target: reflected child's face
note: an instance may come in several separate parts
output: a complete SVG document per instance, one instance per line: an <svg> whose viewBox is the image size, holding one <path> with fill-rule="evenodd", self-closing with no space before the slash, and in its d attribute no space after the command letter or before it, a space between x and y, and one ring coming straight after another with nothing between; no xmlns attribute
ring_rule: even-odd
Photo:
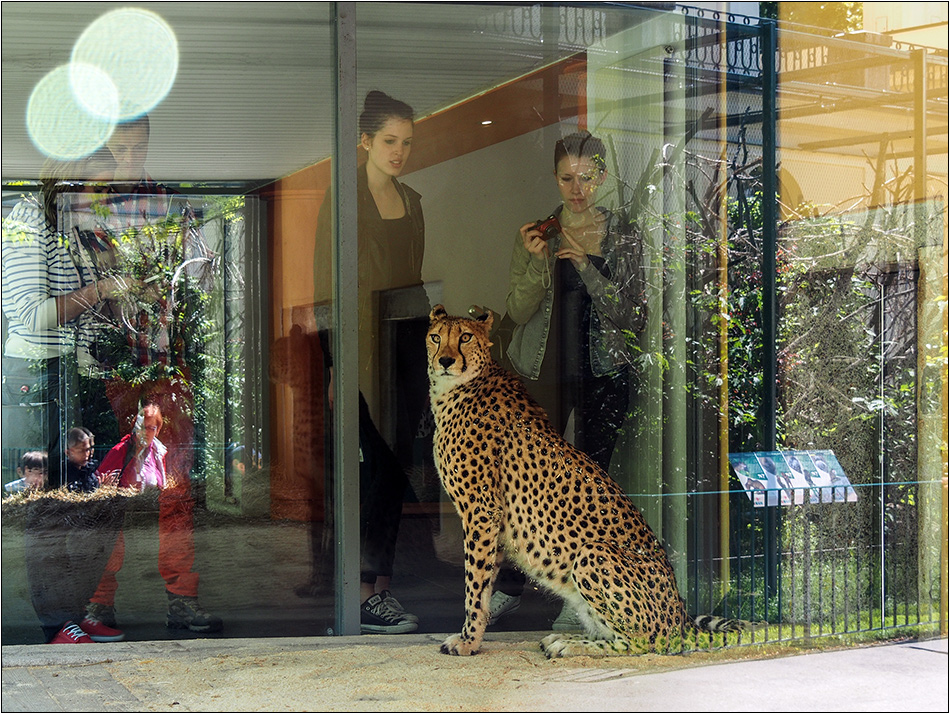
<svg viewBox="0 0 950 714"><path fill-rule="evenodd" d="M78 467L84 466L90 460L93 450L93 444L91 439L87 439L67 448L67 457L70 463Z"/></svg>
<svg viewBox="0 0 950 714"><path fill-rule="evenodd" d="M146 449L150 447L153 441L161 429L161 423L157 415L151 414L147 414L138 421L135 428L136 440L138 444L141 448Z"/></svg>
<svg viewBox="0 0 950 714"><path fill-rule="evenodd" d="M24 479L27 489L33 489L42 488L46 485L47 476L46 471L41 468L28 467L24 469L18 467L17 471L19 476Z"/></svg>

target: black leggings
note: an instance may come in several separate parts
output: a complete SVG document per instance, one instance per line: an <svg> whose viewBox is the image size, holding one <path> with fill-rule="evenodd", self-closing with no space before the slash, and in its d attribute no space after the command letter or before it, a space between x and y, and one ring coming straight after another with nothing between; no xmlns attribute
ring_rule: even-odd
<svg viewBox="0 0 950 714"><path fill-rule="evenodd" d="M394 454L373 423L367 404L360 392L359 407L359 437L361 454L360 479L361 579L362 583L374 583L377 576L391 576L393 572L393 562L404 497L408 482L406 474Z"/></svg>
<svg viewBox="0 0 950 714"><path fill-rule="evenodd" d="M564 434L570 414L574 410L574 443L577 448L592 458L605 472L609 471L610 462L619 431L624 422L629 401L629 380L627 368L602 377L588 376L562 382L558 413L552 417L552 422L559 433Z"/></svg>

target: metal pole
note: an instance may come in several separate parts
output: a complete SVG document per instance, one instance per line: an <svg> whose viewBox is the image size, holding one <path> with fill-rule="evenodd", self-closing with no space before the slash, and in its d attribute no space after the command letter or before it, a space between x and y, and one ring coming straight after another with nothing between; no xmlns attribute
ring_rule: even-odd
<svg viewBox="0 0 950 714"><path fill-rule="evenodd" d="M336 122L335 153L332 163L335 227L334 237L333 300L334 408L333 412L334 446L334 514L336 549L335 568L336 634L351 635L360 633L359 566L360 542L359 517L358 310L358 246L356 180L358 134L356 85L356 2L334 3L336 76L335 89Z"/></svg>
<svg viewBox="0 0 950 714"><path fill-rule="evenodd" d="M731 587L730 537L731 533L729 455L729 290L728 276L729 258L728 199L728 167L723 160L721 180L723 187L719 202L719 236L717 242L717 269L720 385L719 396L719 482L720 555L722 565L719 573L721 590L720 599L725 599ZM723 148L729 143L726 122L728 111L728 73L730 68L727 61L725 66L720 68L719 81L718 141ZM728 57L726 25L723 21L720 27L722 57ZM722 155L726 156L724 149Z"/></svg>
<svg viewBox="0 0 950 714"><path fill-rule="evenodd" d="M774 21L762 19L760 27L760 43L762 63L762 108L763 112L762 133L762 211L763 371L762 411L760 418L764 450L773 451L776 447L777 322L778 318L776 276L777 232L777 180L776 169L777 147L777 29ZM778 591L778 550L779 535L778 506L766 506L766 586L768 599Z"/></svg>

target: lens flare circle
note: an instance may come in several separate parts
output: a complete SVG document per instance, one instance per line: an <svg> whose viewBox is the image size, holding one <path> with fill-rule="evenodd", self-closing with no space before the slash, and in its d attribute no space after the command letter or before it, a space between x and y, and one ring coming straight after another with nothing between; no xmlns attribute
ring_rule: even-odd
<svg viewBox="0 0 950 714"><path fill-rule="evenodd" d="M137 8L121 8L107 13L96 20L83 32L74 46L71 59L74 70L72 74L74 92L88 112L114 122L126 121L151 110L168 94L176 78L179 59L177 38L169 25L158 14ZM98 84L81 69L83 65L96 67L110 78L118 93L118 106L113 113L104 114L104 106L100 101Z"/></svg>
<svg viewBox="0 0 950 714"><path fill-rule="evenodd" d="M47 74L36 84L27 103L26 116L27 129L33 142L40 151L52 158L62 160L73 160L86 156L104 145L111 136L114 129L114 123L92 114L77 99L71 90L70 65L61 65ZM113 104L118 104L117 95Z"/></svg>
<svg viewBox="0 0 950 714"><path fill-rule="evenodd" d="M96 65L74 62L69 64L69 86L76 101L88 113L102 120L113 123L119 112L120 102L118 89L110 76Z"/></svg>

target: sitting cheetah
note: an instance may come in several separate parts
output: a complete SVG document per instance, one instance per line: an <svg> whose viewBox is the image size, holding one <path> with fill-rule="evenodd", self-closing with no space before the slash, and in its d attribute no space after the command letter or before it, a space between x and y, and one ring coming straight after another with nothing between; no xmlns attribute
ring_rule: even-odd
<svg viewBox="0 0 950 714"><path fill-rule="evenodd" d="M543 409L529 396L521 381L497 365L489 355L491 315L476 319L449 317L441 304L432 310L427 344L431 403L436 425L434 454L444 488L453 500L463 524L465 541L466 617L461 633L448 638L440 647L443 654L474 655L480 648L487 622L499 548L528 575L569 604L584 623L588 637L555 633L543 640L541 645L547 656L640 654L651 650L677 651L684 632L737 630L744 626L740 621L709 617L689 619L665 551L635 506L622 491L589 457L568 444L551 426Z"/></svg>

